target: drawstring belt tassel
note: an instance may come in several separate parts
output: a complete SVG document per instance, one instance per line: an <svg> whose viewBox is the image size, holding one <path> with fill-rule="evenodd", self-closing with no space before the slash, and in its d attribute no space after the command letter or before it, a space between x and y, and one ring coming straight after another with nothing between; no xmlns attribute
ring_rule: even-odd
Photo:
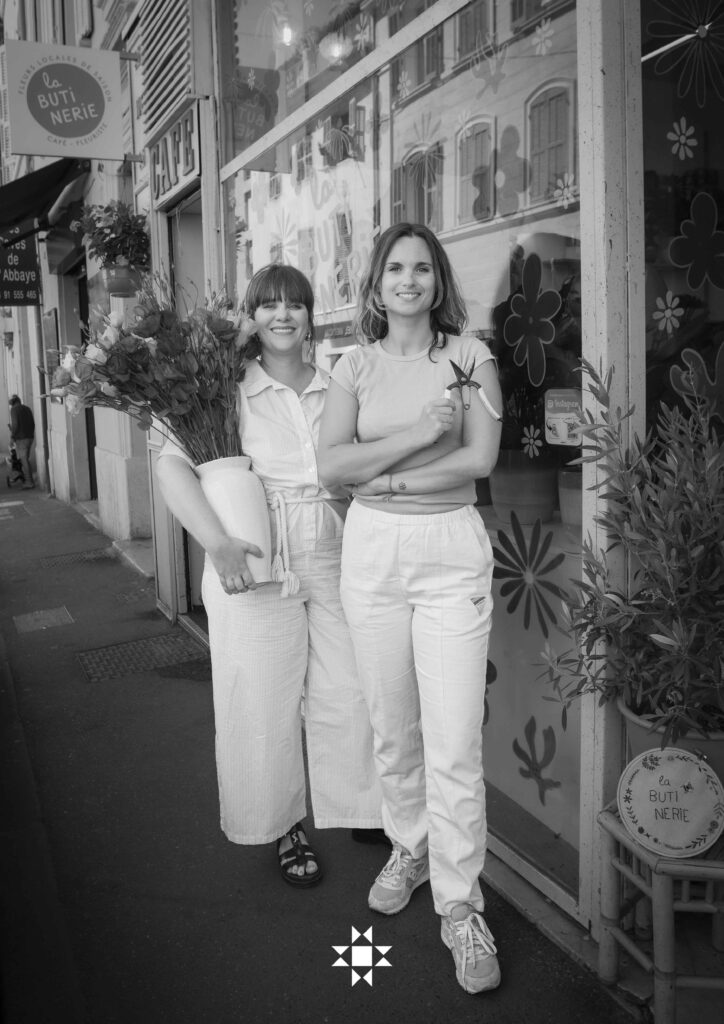
<svg viewBox="0 0 724 1024"><path fill-rule="evenodd" d="M297 576L289 569L289 561L286 502L283 494L277 492L272 495L270 504L275 513L277 540L277 551L272 563L272 581L282 583L281 597L287 597L296 594L300 588L300 582Z"/></svg>

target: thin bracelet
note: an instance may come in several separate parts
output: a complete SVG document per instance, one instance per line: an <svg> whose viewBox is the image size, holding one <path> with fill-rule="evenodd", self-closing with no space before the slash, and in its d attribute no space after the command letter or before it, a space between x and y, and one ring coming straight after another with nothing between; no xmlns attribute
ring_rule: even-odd
<svg viewBox="0 0 724 1024"><path fill-rule="evenodd" d="M389 491L393 493L394 493L393 482L392 477L392 473L390 473L389 476Z"/></svg>

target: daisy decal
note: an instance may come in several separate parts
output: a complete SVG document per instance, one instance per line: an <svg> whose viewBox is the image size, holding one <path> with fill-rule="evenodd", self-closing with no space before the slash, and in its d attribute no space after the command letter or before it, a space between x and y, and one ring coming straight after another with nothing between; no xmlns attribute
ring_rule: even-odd
<svg viewBox="0 0 724 1024"><path fill-rule="evenodd" d="M403 68L400 73L397 86L398 98L403 101L410 94L412 87L412 81L407 71Z"/></svg>
<svg viewBox="0 0 724 1024"><path fill-rule="evenodd" d="M658 330L666 332L669 336L678 328L680 320L684 313L683 309L679 304L679 299L671 291L667 291L664 299L657 297L656 302L658 309L653 315L653 319L657 321Z"/></svg>
<svg viewBox="0 0 724 1024"><path fill-rule="evenodd" d="M545 55L552 46L553 34L554 34L550 18L545 18L536 28L533 39L533 44L536 54L540 56Z"/></svg>
<svg viewBox="0 0 724 1024"><path fill-rule="evenodd" d="M668 132L666 138L673 143L671 151L674 155L678 155L679 159L682 161L693 156L693 148L699 144L694 136L695 130L694 126L687 126L687 121L685 117L682 117L679 122L673 122L673 130Z"/></svg>
<svg viewBox="0 0 724 1024"><path fill-rule="evenodd" d="M575 201L578 191L573 174L566 172L562 178L557 179L554 197L558 205L563 207L563 209L567 209L570 204Z"/></svg>
<svg viewBox="0 0 724 1024"><path fill-rule="evenodd" d="M537 520L532 529L528 545L516 514L513 510L511 516L512 539L504 530L498 530L498 547L493 548L496 563L493 575L494 579L503 580L500 590L501 598L511 597L506 609L512 615L523 600L524 628L529 630L534 612L544 637L548 638L548 622L556 624L557 620L549 601L551 597L561 599L565 597L563 589L555 583L543 578L551 573L563 562L565 556L561 551L546 561L554 532L548 531L541 543L541 521Z"/></svg>
<svg viewBox="0 0 724 1024"><path fill-rule="evenodd" d="M543 444L540 429L533 425L523 428L522 437L522 444L525 454L531 459L539 455Z"/></svg>
<svg viewBox="0 0 724 1024"><path fill-rule="evenodd" d="M717 228L719 218L717 204L710 194L699 191L692 201L690 209L690 219L684 220L680 227L681 234L673 239L669 246L669 257L674 266L688 270L687 279L688 288L697 290L707 279L717 288L724 289L724 233Z"/></svg>
<svg viewBox="0 0 724 1024"><path fill-rule="evenodd" d="M724 74L722 70L724 54L724 10L721 3L710 0L657 0L657 5L665 15L666 19L650 21L647 26L648 34L659 42L651 54L644 55L643 60L655 59L654 69L657 75L678 75L677 96L681 99L693 92L698 107L703 109L707 100L707 90L712 89L720 101L724 101Z"/></svg>
<svg viewBox="0 0 724 1024"><path fill-rule="evenodd" d="M506 344L514 348L514 362L519 367L527 363L529 380L533 386L539 386L545 377L546 365L545 346L553 342L555 330L552 320L559 310L562 302L559 292L551 289L540 290L542 271L540 259L537 254L531 253L525 260L522 271L522 292L514 294L510 303L512 312L505 321L503 333Z"/></svg>

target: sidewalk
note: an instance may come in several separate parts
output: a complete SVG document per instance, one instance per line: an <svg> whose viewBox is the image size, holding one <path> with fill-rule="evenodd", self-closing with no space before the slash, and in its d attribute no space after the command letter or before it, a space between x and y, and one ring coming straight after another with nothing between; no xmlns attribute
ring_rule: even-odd
<svg viewBox="0 0 724 1024"><path fill-rule="evenodd" d="M369 1024L429 1024L446 1019L491 1024L630 1024L634 1011L615 1001L590 970L572 960L491 888L486 917L499 944L503 983L497 991L471 998L455 982L451 956L441 942L428 886L422 887L404 913L391 919L370 913L365 902L369 884L386 859L383 847L355 845L344 830L310 831L327 871L319 888L297 891L280 881L272 847L235 847L219 832L209 663L205 647L156 611L154 583L124 559L79 511L38 491L11 490L0 497L0 919L5 1024ZM373 927L373 945L389 946L389 968L375 967L372 987L363 980L352 986L350 968L331 967L339 955L332 946L350 946L353 927L363 935Z"/></svg>

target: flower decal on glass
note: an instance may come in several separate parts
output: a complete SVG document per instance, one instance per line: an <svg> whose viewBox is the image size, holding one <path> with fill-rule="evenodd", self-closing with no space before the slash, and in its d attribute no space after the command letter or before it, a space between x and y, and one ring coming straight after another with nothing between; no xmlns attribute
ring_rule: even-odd
<svg viewBox="0 0 724 1024"><path fill-rule="evenodd" d="M666 15L666 19L650 21L647 27L648 35L661 42L654 52L659 54L654 65L655 72L660 75L672 74L678 76L677 94L680 99L687 96L693 90L697 105L702 109L706 103L708 89L713 89L719 100L724 102L724 10L721 3L710 0L657 0L658 5Z"/></svg>
<svg viewBox="0 0 724 1024"><path fill-rule="evenodd" d="M503 333L506 344L514 348L514 361L517 366L527 365L529 379L532 385L539 386L545 377L546 365L545 346L554 340L555 330L552 320L560 309L562 299L559 292L551 289L541 290L542 271L540 257L532 252L525 260L522 271L522 291L512 296L510 303L511 313L505 321Z"/></svg>
<svg viewBox="0 0 724 1024"><path fill-rule="evenodd" d="M710 376L704 360L698 351L691 349L684 349L680 355L687 369L676 366L670 368L670 378L673 389L681 395L701 395L708 401L710 416L724 422L724 344L721 344L717 352L713 375Z"/></svg>
<svg viewBox="0 0 724 1024"><path fill-rule="evenodd" d="M653 314L653 318L657 323L658 329L663 332L664 331L669 335L673 334L674 330L679 327L679 322L684 313L683 307L679 304L679 299L671 291L667 291L664 298L656 297L656 304L658 308Z"/></svg>
<svg viewBox="0 0 724 1024"><path fill-rule="evenodd" d="M496 580L503 580L500 591L502 599L511 596L506 609L512 615L523 600L524 628L529 630L534 612L544 638L548 637L548 622L556 624L557 620L549 601L551 597L561 599L565 597L565 591L557 584L543 578L555 570L563 561L565 556L561 551L546 561L554 533L549 530L541 541L541 521L537 520L532 529L528 545L516 514L513 510L511 516L512 538L503 530L498 530L498 547L493 548L496 563L493 575Z"/></svg>
<svg viewBox="0 0 724 1024"><path fill-rule="evenodd" d="M522 434L522 446L525 453L529 458L533 458L539 455L543 445L541 430L533 425L524 428Z"/></svg>
<svg viewBox="0 0 724 1024"><path fill-rule="evenodd" d="M546 54L551 48L554 34L550 18L544 18L536 28L533 38L533 45L537 55L542 56Z"/></svg>
<svg viewBox="0 0 724 1024"><path fill-rule="evenodd" d="M678 155L679 159L682 161L693 156L693 149L698 145L698 141L694 136L695 130L694 126L687 125L687 118L682 116L679 122L674 122L672 131L668 132L666 138L673 143L671 151L674 155Z"/></svg>
<svg viewBox="0 0 724 1024"><path fill-rule="evenodd" d="M278 253L278 260L282 262L296 263L298 252L298 231L292 218L283 210L277 221L276 227L272 232L270 238L271 245Z"/></svg>
<svg viewBox="0 0 724 1024"><path fill-rule="evenodd" d="M412 88L412 81L408 72L403 68L400 72L397 86L398 98L401 100L405 100L410 93Z"/></svg>
<svg viewBox="0 0 724 1024"><path fill-rule="evenodd" d="M558 205L566 209L571 203L575 201L578 191L573 174L566 172L562 178L557 179L554 197Z"/></svg>
<svg viewBox="0 0 724 1024"><path fill-rule="evenodd" d="M543 753L538 757L536 739L537 725L535 717L531 716L523 730L528 748L526 752L516 738L512 745L516 755L523 763L524 767L519 767L519 773L523 778L533 780L537 784L540 803L544 805L547 790L561 787L561 781L543 777L543 771L551 764L555 757L557 744L553 728L549 726L543 729Z"/></svg>
<svg viewBox="0 0 724 1024"><path fill-rule="evenodd" d="M507 56L507 44L497 47L493 36L487 35L485 42L480 42L476 45L471 66L471 70L474 77L484 83L475 96L479 99L489 87L496 96L500 86L506 75L504 69Z"/></svg>
<svg viewBox="0 0 724 1024"><path fill-rule="evenodd" d="M717 205L712 196L705 192L699 192L692 201L690 209L690 219L684 220L680 227L681 234L672 240L669 247L669 257L674 266L681 268L688 268L687 283L690 289L697 290L707 279L717 288L724 289L724 232L717 229L718 215Z"/></svg>

